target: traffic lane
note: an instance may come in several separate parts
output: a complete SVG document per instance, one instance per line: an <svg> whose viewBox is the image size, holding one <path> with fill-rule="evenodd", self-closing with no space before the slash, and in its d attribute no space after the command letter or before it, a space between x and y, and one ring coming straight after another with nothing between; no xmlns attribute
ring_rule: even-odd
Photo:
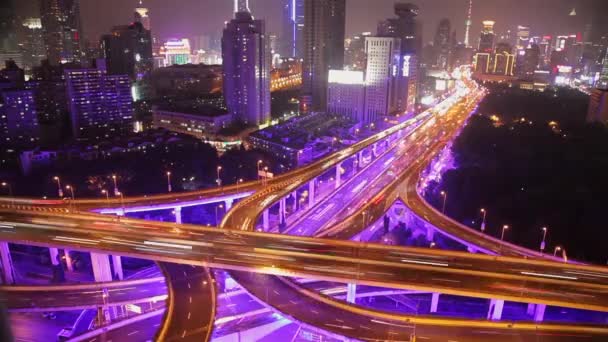
<svg viewBox="0 0 608 342"><path fill-rule="evenodd" d="M503 342L528 341L532 342L605 341L608 335L608 329L600 329L596 332L588 331L564 333L560 331L564 326L537 325L449 319L418 317L416 323L407 323L409 318L412 322L416 317L388 314L353 305L341 304L326 296L304 294L279 277L245 272L230 272L235 280L246 287L249 292L278 311L283 313L292 319L335 333L360 340L380 341L389 340L409 341L411 335L415 330L418 340L443 342L452 341L485 342L490 341ZM488 327L472 328L473 324L482 324ZM399 319L386 319L392 316ZM361 312L352 312L353 308ZM497 325L506 328L496 328ZM320 296L326 300L319 300ZM426 319L430 323L424 323Z"/></svg>
<svg viewBox="0 0 608 342"><path fill-rule="evenodd" d="M44 286L40 286L40 289L34 291L20 292L10 292L10 295L4 296L0 299L10 311L14 311L22 309L43 309L47 311L60 311L74 309L95 308L103 305L107 305L131 303L137 303L153 299L157 300L164 300L167 293L166 283L162 281L152 283L114 288L108 288L109 297L103 299L103 290L96 290L76 291L72 290L62 291L45 291Z"/></svg>
<svg viewBox="0 0 608 342"><path fill-rule="evenodd" d="M161 314L136 322L127 325L104 333L86 341L90 342L105 341L120 341L141 342L149 341L153 340L157 331L162 324L163 316L164 315Z"/></svg>
<svg viewBox="0 0 608 342"><path fill-rule="evenodd" d="M168 341L209 341L213 329L216 307L216 293L215 280L209 270L203 267L166 263L162 262L160 266L167 277L170 285L170 291L172 300L166 313L163 327L157 336L157 340Z"/></svg>

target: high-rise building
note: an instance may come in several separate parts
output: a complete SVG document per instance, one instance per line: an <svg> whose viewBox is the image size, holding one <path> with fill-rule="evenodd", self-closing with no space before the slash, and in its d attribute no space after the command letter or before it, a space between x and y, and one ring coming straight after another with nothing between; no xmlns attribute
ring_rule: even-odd
<svg viewBox="0 0 608 342"><path fill-rule="evenodd" d="M33 91L25 89L9 89L2 91L2 103L0 103L0 138L3 146L10 146L14 148L21 148L34 147L40 138L38 117L35 104Z"/></svg>
<svg viewBox="0 0 608 342"><path fill-rule="evenodd" d="M115 26L110 34L102 36L102 46L104 57L107 61L108 73L118 75L126 74L130 76L132 80L140 80L151 71L153 66L152 43L151 35L149 30L145 29L143 23L136 22L129 25Z"/></svg>
<svg viewBox="0 0 608 342"><path fill-rule="evenodd" d="M464 46L466 48L471 48L470 40L470 36L472 23L472 14L473 0L469 0L469 2L467 14L467 19L465 23L465 27Z"/></svg>
<svg viewBox="0 0 608 342"><path fill-rule="evenodd" d="M597 82L596 87L600 89L607 90L608 90L608 49L607 47L605 55L603 59L602 67L600 72L600 76Z"/></svg>
<svg viewBox="0 0 608 342"><path fill-rule="evenodd" d="M358 71L330 70L328 78L328 113L340 115L349 118L355 122L364 122L365 86L364 72Z"/></svg>
<svg viewBox="0 0 608 342"><path fill-rule="evenodd" d="M355 36L346 40L345 49L345 69L353 71L364 71L366 58L365 53L365 37L371 35L371 32L366 32Z"/></svg>
<svg viewBox="0 0 608 342"><path fill-rule="evenodd" d="M494 57L493 74L500 75L508 76L512 76L514 73L515 56L512 52L512 48L510 44L505 42L497 43Z"/></svg>
<svg viewBox="0 0 608 342"><path fill-rule="evenodd" d="M282 39L281 55L287 57L294 57L301 58L304 53L304 0L283 0L283 18Z"/></svg>
<svg viewBox="0 0 608 342"><path fill-rule="evenodd" d="M517 39L516 50L525 50L528 46L530 43L530 27L526 26L519 25L517 28Z"/></svg>
<svg viewBox="0 0 608 342"><path fill-rule="evenodd" d="M222 42L223 77L223 93L229 113L233 116L233 120L242 122L251 125L259 126L268 123L270 119L270 53L265 28L265 22L261 20L255 20L249 11L246 1L235 2L235 18L227 23L223 31Z"/></svg>
<svg viewBox="0 0 608 342"><path fill-rule="evenodd" d="M143 6L143 1L141 0L139 2L139 6L135 8L134 19L135 23L140 23L143 25L144 29L150 31L151 27L149 13L149 9Z"/></svg>
<svg viewBox="0 0 608 342"><path fill-rule="evenodd" d="M434 40L434 46L436 54L436 59L434 64L437 68L441 69L446 70L449 64L450 55L452 46L450 36L451 38L451 27L449 19L444 18L440 22L438 26L436 34Z"/></svg>
<svg viewBox="0 0 608 342"><path fill-rule="evenodd" d="M82 33L79 4L78 0L40 0L40 6L41 20L48 59L54 64L73 62L80 62L82 58Z"/></svg>
<svg viewBox="0 0 608 342"><path fill-rule="evenodd" d="M40 64L40 62L46 58L46 49L44 44L42 26L40 18L28 18L23 21L24 40L22 46L24 68L27 70L31 70L36 66Z"/></svg>
<svg viewBox="0 0 608 342"><path fill-rule="evenodd" d="M26 82L25 87L34 91L34 96L36 103L36 108L40 122L44 124L48 124L62 126L68 114L66 88L64 74L65 65L59 65L55 66L51 65L48 60L43 60L41 64L33 69L33 74L30 80Z"/></svg>
<svg viewBox="0 0 608 342"><path fill-rule="evenodd" d="M539 45L535 44L531 44L525 51L524 60L522 70L518 70L518 74L530 77L534 75L534 71L535 72L539 66L541 58L541 51Z"/></svg>
<svg viewBox="0 0 608 342"><path fill-rule="evenodd" d="M128 75L107 75L103 66L95 69L66 69L65 74L68 103L72 131L74 138L85 140L100 140L125 134L132 129L133 119L133 107L131 94L130 81Z"/></svg>
<svg viewBox="0 0 608 342"><path fill-rule="evenodd" d="M420 54L422 49L422 24L416 19L419 13L419 9L417 5L409 3L396 3L394 8L397 18L390 18L384 21L381 21L378 26L378 35L384 37L392 37L401 39L401 50L402 54Z"/></svg>
<svg viewBox="0 0 608 342"><path fill-rule="evenodd" d="M15 52L17 49L16 22L15 24L16 17L15 10L12 0L4 1L0 4L0 53Z"/></svg>
<svg viewBox="0 0 608 342"><path fill-rule="evenodd" d="M304 0L304 41L303 88L302 92L304 96L302 100L304 112L311 110L324 111L327 104L327 87L328 73L330 69L339 70L343 69L344 62L345 16L346 11L345 0Z"/></svg>
<svg viewBox="0 0 608 342"><path fill-rule="evenodd" d="M377 37L366 37L366 47L367 63L365 75L366 92L365 97L365 106L363 120L366 123L371 123L377 120L381 116L385 116L399 111L399 83L401 68L401 41L399 38Z"/></svg>
<svg viewBox="0 0 608 342"><path fill-rule="evenodd" d="M478 48L478 52L483 53L491 53L494 49L494 42L495 38L494 27L495 22L490 20L484 20L483 23L483 28L480 37Z"/></svg>

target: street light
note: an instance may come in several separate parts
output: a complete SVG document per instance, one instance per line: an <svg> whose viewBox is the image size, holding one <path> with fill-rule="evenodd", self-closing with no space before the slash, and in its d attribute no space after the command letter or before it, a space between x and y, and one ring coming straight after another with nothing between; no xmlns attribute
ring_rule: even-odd
<svg viewBox="0 0 608 342"><path fill-rule="evenodd" d="M544 252L546 244L545 242L546 238L546 236L548 229L547 227L543 227L542 229L543 233L542 242L541 240L540 249L540 253L542 254Z"/></svg>
<svg viewBox="0 0 608 342"><path fill-rule="evenodd" d="M448 195L446 191L441 191L440 193L443 198L442 213L445 214L445 212L447 196Z"/></svg>
<svg viewBox="0 0 608 342"><path fill-rule="evenodd" d="M103 194L104 194L108 203L108 206L110 202L109 195L108 191L106 189L102 189L101 192Z"/></svg>
<svg viewBox="0 0 608 342"><path fill-rule="evenodd" d="M73 187L70 185L66 185L66 189L70 191L72 201L75 200L74 187Z"/></svg>
<svg viewBox="0 0 608 342"><path fill-rule="evenodd" d="M262 160L258 160L257 165L257 174L258 172L257 176L258 182L260 179L260 167L263 162Z"/></svg>
<svg viewBox="0 0 608 342"><path fill-rule="evenodd" d="M556 257L557 253L557 252L562 250L562 247L560 246L556 246L554 250L554 252L553 256Z"/></svg>
<svg viewBox="0 0 608 342"><path fill-rule="evenodd" d="M429 248L433 248L437 245L436 244L435 242L431 242L429 246Z"/></svg>
<svg viewBox="0 0 608 342"><path fill-rule="evenodd" d="M124 195L122 192L119 192L115 195L120 196L122 211L122 216L126 215L125 214L125 210ZM119 216L121 216L120 214Z"/></svg>
<svg viewBox="0 0 608 342"><path fill-rule="evenodd" d="M115 196L118 196L119 192L117 185L117 179L116 175L112 175L113 182L114 186L114 192Z"/></svg>
<svg viewBox="0 0 608 342"><path fill-rule="evenodd" d="M220 177L220 173L222 169L222 166L217 166L217 183L220 188L222 186L222 182Z"/></svg>
<svg viewBox="0 0 608 342"><path fill-rule="evenodd" d="M12 198L13 196L12 188L10 184L6 182L2 182L1 184L3 188L4 187L8 188L9 196L10 197Z"/></svg>
<svg viewBox="0 0 608 342"><path fill-rule="evenodd" d="M57 185L58 194L59 198L62 198L64 194L63 195L63 190L62 190L60 178L57 176L56 175L53 179L56 181Z"/></svg>
<svg viewBox="0 0 608 342"><path fill-rule="evenodd" d="M223 209L223 205L221 203L220 205L215 207L215 223L217 227L218 224L218 208L221 209Z"/></svg>
<svg viewBox="0 0 608 342"><path fill-rule="evenodd" d="M166 173L167 178L167 182L168 192L172 192L171 179L171 173L172 172L168 171Z"/></svg>
<svg viewBox="0 0 608 342"><path fill-rule="evenodd" d="M486 221L486 217L487 213L486 209L482 208L480 211L482 214L481 233L485 231Z"/></svg>
<svg viewBox="0 0 608 342"><path fill-rule="evenodd" d="M244 182L244 179L241 178L237 180L236 185L236 190L238 194L239 188L239 184Z"/></svg>
<svg viewBox="0 0 608 342"><path fill-rule="evenodd" d="M501 237L501 241L505 241L504 240L505 231L509 229L509 226L507 225L503 225Z"/></svg>

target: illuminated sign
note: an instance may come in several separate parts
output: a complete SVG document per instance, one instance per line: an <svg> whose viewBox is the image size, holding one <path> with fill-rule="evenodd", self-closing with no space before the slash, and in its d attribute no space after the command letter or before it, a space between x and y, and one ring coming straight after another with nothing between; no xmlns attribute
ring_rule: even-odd
<svg viewBox="0 0 608 342"><path fill-rule="evenodd" d="M329 70L328 81L330 83L342 84L363 85L364 83L364 73L361 71L334 70L333 70Z"/></svg>
<svg viewBox="0 0 608 342"><path fill-rule="evenodd" d="M571 73L572 71L572 67L570 66L562 65L558 65L557 68L559 73Z"/></svg>
<svg viewBox="0 0 608 342"><path fill-rule="evenodd" d="M410 75L410 62L411 56L409 55L405 55L407 56L403 56L403 62L402 73L404 77L409 77Z"/></svg>

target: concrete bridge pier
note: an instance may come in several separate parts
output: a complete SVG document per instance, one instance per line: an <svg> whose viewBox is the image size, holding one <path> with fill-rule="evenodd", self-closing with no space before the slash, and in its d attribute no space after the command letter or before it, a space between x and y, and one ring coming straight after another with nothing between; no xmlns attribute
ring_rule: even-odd
<svg viewBox="0 0 608 342"><path fill-rule="evenodd" d="M263 231L266 232L269 230L269 209L266 209L263 211L262 220Z"/></svg>
<svg viewBox="0 0 608 342"><path fill-rule="evenodd" d="M6 285L13 285L15 282L15 278L13 265L8 242L0 242L0 262L2 273L2 283Z"/></svg>
<svg viewBox="0 0 608 342"><path fill-rule="evenodd" d="M468 252L474 254L478 253L478 249L472 246L467 246L467 248Z"/></svg>
<svg viewBox="0 0 608 342"><path fill-rule="evenodd" d="M74 271L73 266L73 264L70 253L70 250L66 249L64 249L64 255L66 263L66 268L67 266L68 271L72 272Z"/></svg>
<svg viewBox="0 0 608 342"><path fill-rule="evenodd" d="M542 304L537 304L535 305L534 314L534 321L536 322L540 322L544 321L544 317L546 309L546 305Z"/></svg>
<svg viewBox="0 0 608 342"><path fill-rule="evenodd" d="M182 211L181 213L182 208L180 207L175 207L174 210L175 222L178 224L182 224Z"/></svg>
<svg viewBox="0 0 608 342"><path fill-rule="evenodd" d="M49 247L49 254L52 266L56 266L60 264L59 256L59 252L58 248Z"/></svg>
<svg viewBox="0 0 608 342"><path fill-rule="evenodd" d="M487 318L489 320L501 320L504 306L504 300L496 299L491 299Z"/></svg>
<svg viewBox="0 0 608 342"><path fill-rule="evenodd" d="M234 203L234 200L232 199L228 199L224 201L224 204L226 212L230 210L232 207Z"/></svg>
<svg viewBox="0 0 608 342"><path fill-rule="evenodd" d="M434 241L434 237L436 229L431 225L429 224L425 224L426 233L426 237L428 241Z"/></svg>
<svg viewBox="0 0 608 342"><path fill-rule="evenodd" d="M124 278L121 256L113 255L112 256L112 264L114 268L114 276L120 280L123 280Z"/></svg>
<svg viewBox="0 0 608 342"><path fill-rule="evenodd" d="M96 282L109 282L113 280L108 254L103 254L91 252L90 256L91 258L91 262L93 270L94 278Z"/></svg>
<svg viewBox="0 0 608 342"><path fill-rule="evenodd" d="M286 220L286 198L284 197L280 199L279 204L279 223L280 225L285 224Z"/></svg>
<svg viewBox="0 0 608 342"><path fill-rule="evenodd" d="M315 187L316 179L317 178L313 179L309 182L308 191L309 208L310 207L312 207L314 205L315 201Z"/></svg>
<svg viewBox="0 0 608 342"><path fill-rule="evenodd" d="M356 301L356 291L357 285L353 283L348 283L347 286L347 302L350 303L354 304Z"/></svg>
<svg viewBox="0 0 608 342"><path fill-rule="evenodd" d="M336 166L335 185L336 190L341 184L342 165L342 162L339 162Z"/></svg>
<svg viewBox="0 0 608 342"><path fill-rule="evenodd" d="M438 309L439 298L440 294L438 293L432 293L431 304L430 309L430 313L436 313Z"/></svg>

